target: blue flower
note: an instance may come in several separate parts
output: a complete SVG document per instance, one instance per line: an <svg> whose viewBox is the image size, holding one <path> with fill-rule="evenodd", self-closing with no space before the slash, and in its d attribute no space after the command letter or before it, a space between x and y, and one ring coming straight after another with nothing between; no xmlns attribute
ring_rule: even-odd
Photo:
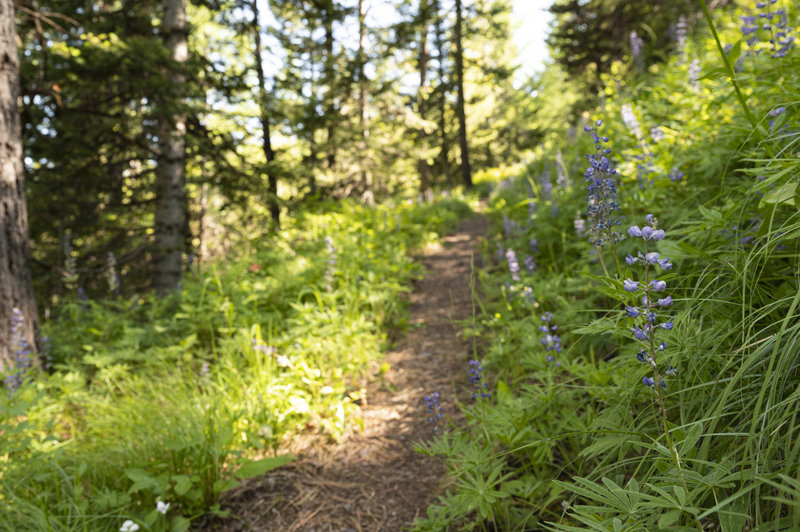
<svg viewBox="0 0 800 532"><path fill-rule="evenodd" d="M629 329L637 340L641 340L643 341L648 339L648 336L646 331L641 328L635 326Z"/></svg>
<svg viewBox="0 0 800 532"><path fill-rule="evenodd" d="M666 330L672 330L673 328L673 323L672 321L668 321L658 325L661 327L665 329Z"/></svg>
<svg viewBox="0 0 800 532"><path fill-rule="evenodd" d="M629 228L627 232L632 237L641 237L642 235L642 231L639 227L634 225Z"/></svg>
<svg viewBox="0 0 800 532"><path fill-rule="evenodd" d="M624 290L631 292L637 291L640 287L639 283L630 279L625 279L623 283L623 286Z"/></svg>
<svg viewBox="0 0 800 532"><path fill-rule="evenodd" d="M658 305L662 307L668 307L672 305L673 303L671 296L667 296L666 298L659 299L658 301Z"/></svg>
<svg viewBox="0 0 800 532"><path fill-rule="evenodd" d="M626 306L625 309L629 317L634 318L639 317L640 313L638 309L634 307Z"/></svg>
<svg viewBox="0 0 800 532"><path fill-rule="evenodd" d="M482 373L483 369L479 361L472 359L468 361L470 378L469 376L469 382L474 386L473 400L479 396L483 398L489 397L491 395L485 390L488 390L488 385L484 382Z"/></svg>
<svg viewBox="0 0 800 532"><path fill-rule="evenodd" d="M655 280L655 279L650 281L649 285L651 289L655 292L663 291L666 287L666 282L662 280Z"/></svg>
<svg viewBox="0 0 800 532"><path fill-rule="evenodd" d="M653 379L647 376L645 376L644 378L643 376L642 382L647 386L652 388L654 387L654 383Z"/></svg>
<svg viewBox="0 0 800 532"><path fill-rule="evenodd" d="M631 255L630 254L625 257L625 260L628 265L633 265L637 263L637 259Z"/></svg>

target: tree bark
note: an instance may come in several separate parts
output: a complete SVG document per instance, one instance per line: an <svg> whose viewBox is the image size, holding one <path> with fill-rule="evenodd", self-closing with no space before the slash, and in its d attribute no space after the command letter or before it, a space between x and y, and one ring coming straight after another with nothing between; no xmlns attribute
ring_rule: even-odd
<svg viewBox="0 0 800 532"><path fill-rule="evenodd" d="M326 89L325 105L324 109L325 115L325 123L327 123L327 164L329 168L334 168L336 161L336 131L335 124L339 117L336 117L335 92L335 75L333 51L334 36L333 35L333 0L328 2L328 7L325 11L325 61L324 66Z"/></svg>
<svg viewBox="0 0 800 532"><path fill-rule="evenodd" d="M459 142L461 154L461 172L463 182L466 188L472 188L472 183L471 168L469 160L465 112L464 79L462 34L463 26L462 1L456 0L456 20L455 31L456 51L455 60L456 64L457 102L457 106L456 110L459 123Z"/></svg>
<svg viewBox="0 0 800 532"><path fill-rule="evenodd" d="M419 71L418 106L419 117L424 123L426 116L427 107L426 97L427 74L428 66L428 40L429 8L428 0L420 0L420 35L418 65ZM422 125L417 133L418 144L424 156L419 158L417 162L420 178L420 192L425 199L432 199L431 174L427 159L428 144L426 131Z"/></svg>
<svg viewBox="0 0 800 532"><path fill-rule="evenodd" d="M269 112L267 102L268 96L265 84L265 78L263 69L262 56L261 30L257 0L252 0L251 5L253 16L253 28L255 43L255 60L257 76L259 87L259 105L263 139L263 150L265 155L267 167L266 172L268 200L268 208L276 230L280 229L280 209L277 192L277 177L270 171L270 165L275 159L271 143Z"/></svg>
<svg viewBox="0 0 800 532"><path fill-rule="evenodd" d="M23 342L30 346L34 357L41 351L39 339L39 322L34 297L30 267L28 218L25 191L21 126L18 105L20 89L14 0L0 0L0 258L0 371L11 373L15 365L14 354L24 349ZM12 317L16 308L23 321L16 326L16 334L12 334Z"/></svg>
<svg viewBox="0 0 800 532"><path fill-rule="evenodd" d="M437 67L439 79L439 91L438 106L439 114L438 119L440 146L440 151L438 157L439 161L440 171L445 175L448 185L454 186L449 159L449 141L447 133L446 112L446 107L448 90L447 89L445 59L446 57L444 33L442 27L442 16L439 0L435 0L433 9L434 15L434 21L435 45L437 49Z"/></svg>
<svg viewBox="0 0 800 532"><path fill-rule="evenodd" d="M358 75L358 84L359 94L357 103L358 107L360 142L361 159L360 178L363 191L362 196L362 200L369 205L374 205L374 193L372 189L371 177L367 168L368 156L368 130L366 121L367 109L367 87L365 70L366 60L366 56L364 42L366 32L364 0L358 0L358 16L359 32L357 61Z"/></svg>
<svg viewBox="0 0 800 532"><path fill-rule="evenodd" d="M185 192L185 150L186 116L181 110L160 118L159 135L159 153L156 172L156 201L153 262L154 286L158 293L163 294L179 289L182 278L182 254L186 240L187 212ZM173 64L168 75L171 97L164 104L164 108L174 108L183 104L183 86L187 80L181 70L188 58L188 49L186 23L186 0L163 0L164 13L161 30L165 47L169 52Z"/></svg>

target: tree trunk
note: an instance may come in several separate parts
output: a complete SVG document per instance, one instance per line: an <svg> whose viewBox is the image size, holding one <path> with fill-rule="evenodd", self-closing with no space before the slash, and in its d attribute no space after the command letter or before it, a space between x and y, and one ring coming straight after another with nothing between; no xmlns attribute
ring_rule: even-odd
<svg viewBox="0 0 800 532"><path fill-rule="evenodd" d="M333 34L333 11L332 6L333 2L331 1L330 8L325 10L325 61L324 66L326 89L326 94L324 110L325 114L325 122L327 125L327 164L329 168L334 168L336 161L336 136L335 125L338 118L336 116L335 95L335 77L333 50L334 37Z"/></svg>
<svg viewBox="0 0 800 532"><path fill-rule="evenodd" d="M270 126L267 101L268 96L265 84L265 78L263 70L262 57L261 30L257 0L252 0L251 5L253 16L253 27L255 42L255 59L257 75L259 86L259 105L263 139L263 150L265 155L267 167L266 172L268 200L268 208L276 230L280 229L280 209L277 192L277 177L272 174L269 166L274 160L274 154L271 144Z"/></svg>
<svg viewBox="0 0 800 532"><path fill-rule="evenodd" d="M426 116L426 95L428 57L428 25L429 9L428 0L420 0L420 35L418 65L419 71L418 108L420 118L424 123ZM423 125L417 132L418 143L423 156L418 159L417 163L420 176L420 192L426 200L432 199L431 176L430 168L427 161L427 154L428 148L427 135Z"/></svg>
<svg viewBox="0 0 800 532"><path fill-rule="evenodd" d="M366 30L365 17L364 0L358 0L358 15L359 31L357 69L358 67L358 86L359 90L358 105L361 161L360 176L361 184L363 191L362 200L369 205L374 205L374 193L372 189L371 178L370 174L367 168L368 156L368 131L366 121L367 93L367 89L365 69L366 59L364 43Z"/></svg>
<svg viewBox="0 0 800 532"><path fill-rule="evenodd" d="M438 97L440 151L438 157L439 161L440 171L445 175L448 185L454 186L449 160L449 141L447 133L446 114L447 92L445 59L446 57L444 33L442 27L442 15L440 11L440 4L439 0L435 0L433 9L434 13L435 26L434 30L436 43L438 64L437 67L439 79L439 99Z"/></svg>
<svg viewBox="0 0 800 532"><path fill-rule="evenodd" d="M24 181L22 139L18 102L20 91L14 0L0 0L0 257L0 361L0 371L12 373L15 367L24 368L40 350L38 317L34 298L29 260L28 220ZM27 360L15 360L27 353Z"/></svg>
<svg viewBox="0 0 800 532"><path fill-rule="evenodd" d="M472 180L468 149L466 125L465 110L463 59L462 31L463 25L462 0L456 0L456 23L455 30L456 52L455 60L456 64L457 88L457 106L456 110L459 123L459 142L461 154L461 170L463 182L466 188L472 188Z"/></svg>
<svg viewBox="0 0 800 532"><path fill-rule="evenodd" d="M165 294L180 287L182 276L182 253L186 239L187 211L185 192L185 150L186 116L181 110L160 118L159 137L159 153L156 172L156 200L153 265L154 286L159 294ZM163 0L164 14L161 29L165 45L174 64L167 76L172 86L170 91L174 96L165 103L164 108L172 108L182 105L185 76L180 70L188 59L186 20L186 0Z"/></svg>

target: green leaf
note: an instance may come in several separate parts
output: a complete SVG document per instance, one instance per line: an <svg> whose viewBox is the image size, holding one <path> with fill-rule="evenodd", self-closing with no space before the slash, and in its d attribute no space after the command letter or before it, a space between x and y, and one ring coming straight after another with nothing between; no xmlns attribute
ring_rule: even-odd
<svg viewBox="0 0 800 532"><path fill-rule="evenodd" d="M496 391L497 397L499 402L503 403L510 402L513 398L510 389L506 383L502 380L498 380L496 384Z"/></svg>
<svg viewBox="0 0 800 532"><path fill-rule="evenodd" d="M732 70L735 66L735 64L741 54L741 39L735 43L727 55L728 62Z"/></svg>
<svg viewBox="0 0 800 532"><path fill-rule="evenodd" d="M172 520L170 528L171 532L185 532L189 528L191 524L190 520L182 516L175 516Z"/></svg>
<svg viewBox="0 0 800 532"><path fill-rule="evenodd" d="M192 483L190 477L186 475L175 475L171 477L175 483L174 490L177 495L181 496L187 493L191 487Z"/></svg>
<svg viewBox="0 0 800 532"><path fill-rule="evenodd" d="M678 509L673 509L675 510L670 510L661 515L658 521L658 525L659 529L663 529L675 524L681 516L682 511Z"/></svg>
<svg viewBox="0 0 800 532"><path fill-rule="evenodd" d="M796 199L798 194L797 189L797 183L786 182L783 186L772 190L761 199L760 206L767 205L788 204L786 205L797 206Z"/></svg>
<svg viewBox="0 0 800 532"><path fill-rule="evenodd" d="M236 476L241 479L246 479L265 474L270 471L294 461L297 458L293 455L280 455L282 456L271 457L256 461L245 460L236 472Z"/></svg>

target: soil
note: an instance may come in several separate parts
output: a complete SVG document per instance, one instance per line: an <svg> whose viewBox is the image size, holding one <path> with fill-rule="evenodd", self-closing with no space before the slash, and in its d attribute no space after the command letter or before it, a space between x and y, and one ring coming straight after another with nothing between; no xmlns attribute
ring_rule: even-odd
<svg viewBox="0 0 800 532"><path fill-rule="evenodd" d="M367 382L367 403L362 405L363 428L355 427L339 444L313 437L294 439L286 449L299 457L296 461L263 477L252 479L228 494L222 502L235 518L228 518L221 529L227 532L252 531L321 532L399 531L407 528L416 517L423 515L440 490L445 472L443 464L414 451L412 443L430 439L434 434L434 426L426 421L428 415L424 397L434 391L439 391L446 418L458 418L453 391L463 389L467 379L467 362L472 350L471 344L458 338L459 322L472 316L470 280L472 258L486 229L486 221L480 217L464 221L457 232L445 238L442 245L428 246L420 258L426 270L425 276L417 282L411 295L408 332L384 358L391 368Z"/></svg>

